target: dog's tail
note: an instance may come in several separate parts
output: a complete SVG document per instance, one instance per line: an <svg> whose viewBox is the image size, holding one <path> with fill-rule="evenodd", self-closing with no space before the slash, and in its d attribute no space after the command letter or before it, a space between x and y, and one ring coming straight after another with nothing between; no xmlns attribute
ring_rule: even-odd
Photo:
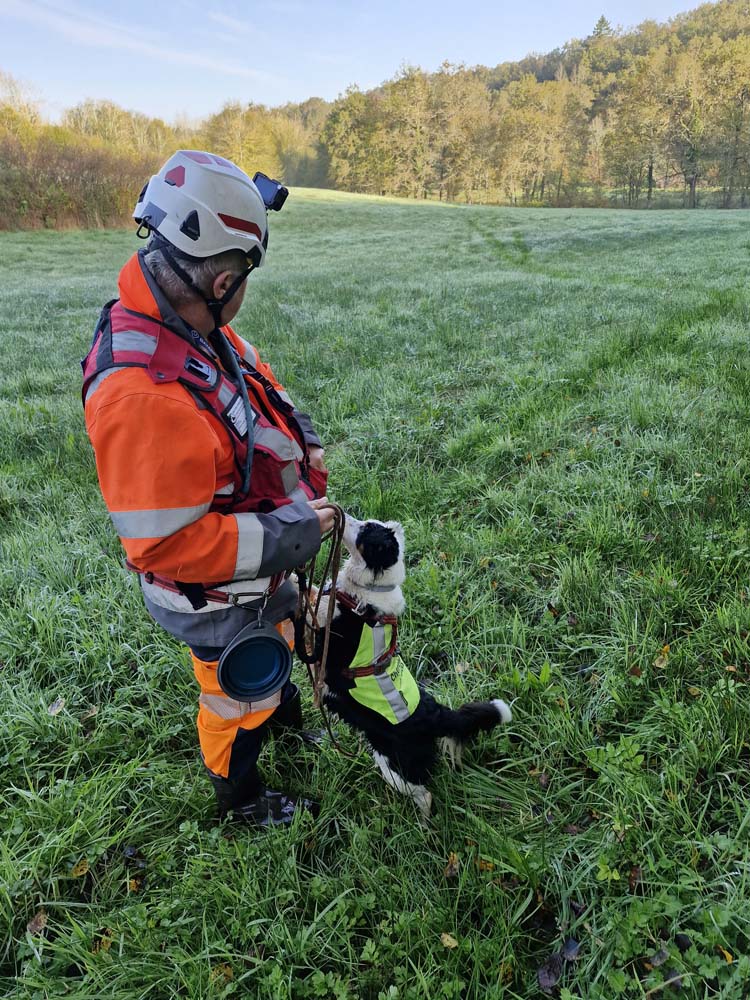
<svg viewBox="0 0 750 1000"><path fill-rule="evenodd" d="M456 710L441 706L441 713L436 727L440 736L453 738L463 742L470 739L480 732L490 730L500 724L506 724L512 722L512 713L508 704L500 699L494 699L489 701L468 703Z"/></svg>

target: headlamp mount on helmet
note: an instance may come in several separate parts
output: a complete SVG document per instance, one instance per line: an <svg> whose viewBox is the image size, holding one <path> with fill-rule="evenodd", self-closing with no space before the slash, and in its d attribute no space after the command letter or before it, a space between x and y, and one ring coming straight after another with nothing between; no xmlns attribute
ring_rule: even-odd
<svg viewBox="0 0 750 1000"><path fill-rule="evenodd" d="M280 211L284 204L288 196L289 192L287 188L281 184L278 180L272 179L262 172L258 171L253 175L253 181L262 197L267 210L276 211Z"/></svg>

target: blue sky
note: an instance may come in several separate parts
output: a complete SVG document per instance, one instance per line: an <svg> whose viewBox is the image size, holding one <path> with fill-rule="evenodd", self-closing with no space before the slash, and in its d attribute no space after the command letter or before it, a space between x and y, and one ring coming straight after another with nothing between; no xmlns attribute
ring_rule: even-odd
<svg viewBox="0 0 750 1000"><path fill-rule="evenodd" d="M232 99L275 105L316 95L332 100L354 82L366 89L394 75L404 62L433 70L445 59L455 63L492 65L524 56L530 51L545 52L571 38L586 36L602 13L614 24L633 26L648 18L661 21L698 4L687 0L568 0L564 3L539 0L534 4L486 0L459 3L454 0L382 0L378 3L336 0L268 0L264 3L231 3L226 0L128 0L123 3L87 0L0 0L0 69L30 85L50 118L86 97L106 98L128 108L172 120L175 116L202 117Z"/></svg>

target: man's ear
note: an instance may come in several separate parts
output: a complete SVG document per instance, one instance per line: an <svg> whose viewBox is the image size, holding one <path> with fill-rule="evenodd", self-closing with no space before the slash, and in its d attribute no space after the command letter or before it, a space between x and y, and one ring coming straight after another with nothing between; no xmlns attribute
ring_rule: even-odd
<svg viewBox="0 0 750 1000"><path fill-rule="evenodd" d="M214 298L220 300L229 288L237 276L234 272L228 270L219 273L213 281L212 288Z"/></svg>

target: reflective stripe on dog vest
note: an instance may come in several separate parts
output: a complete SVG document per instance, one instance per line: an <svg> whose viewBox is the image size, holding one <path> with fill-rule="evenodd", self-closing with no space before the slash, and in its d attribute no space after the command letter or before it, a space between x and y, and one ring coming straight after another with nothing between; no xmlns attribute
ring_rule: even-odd
<svg viewBox="0 0 750 1000"><path fill-rule="evenodd" d="M399 655L394 655L383 671L366 676L354 676L354 686L349 692L352 698L365 707L381 715L394 725L412 716L420 701L419 689L415 680ZM348 669L353 670L371 665L381 657L390 646L392 626L379 623L372 625L365 623L356 654Z"/></svg>

